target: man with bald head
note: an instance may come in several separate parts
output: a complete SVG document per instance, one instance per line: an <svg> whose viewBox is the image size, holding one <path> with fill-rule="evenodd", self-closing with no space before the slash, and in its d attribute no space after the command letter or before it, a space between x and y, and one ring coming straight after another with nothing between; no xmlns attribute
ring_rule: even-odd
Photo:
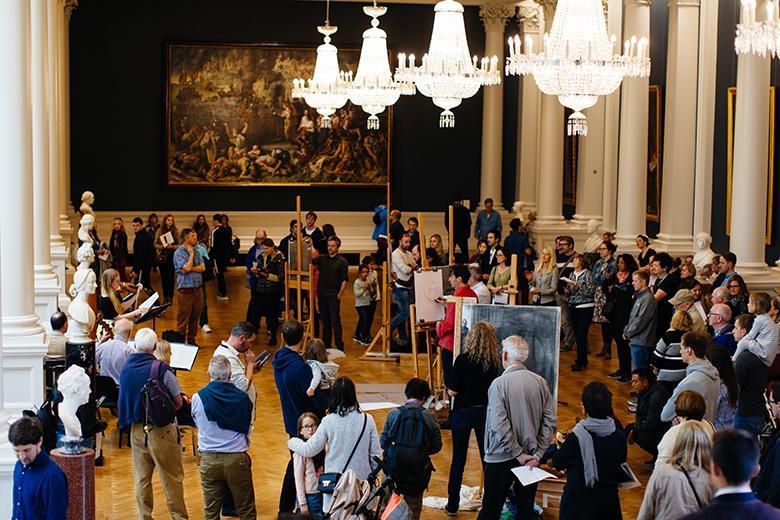
<svg viewBox="0 0 780 520"><path fill-rule="evenodd" d="M99 368L100 375L110 377L115 381L118 386L121 371L127 360L135 351L128 343L133 326L133 322L127 319L119 319L114 322L113 330L114 338L97 345L95 353L96 362Z"/></svg>
<svg viewBox="0 0 780 520"><path fill-rule="evenodd" d="M727 350L732 357L736 349L736 341L734 337L734 327L731 323L732 313L729 306L723 303L719 303L712 306L708 316L708 322L713 331L713 340L715 344L720 346Z"/></svg>
<svg viewBox="0 0 780 520"><path fill-rule="evenodd" d="M718 287L713 290L711 300L713 305L718 304L724 304L730 307L732 317L735 317L735 313L733 308L730 303L731 296L728 288L724 287Z"/></svg>

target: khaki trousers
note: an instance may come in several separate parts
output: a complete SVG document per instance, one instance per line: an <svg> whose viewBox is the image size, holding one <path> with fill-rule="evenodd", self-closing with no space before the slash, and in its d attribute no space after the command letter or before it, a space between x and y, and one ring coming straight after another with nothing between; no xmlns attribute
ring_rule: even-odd
<svg viewBox="0 0 780 520"><path fill-rule="evenodd" d="M152 477L155 467L159 470L160 478L166 498L168 510L171 518L175 520L183 520L188 518L183 491L183 470L181 452L176 425L172 424L164 427L155 427L148 433L146 441L143 426L140 422L131 425L132 461L135 484L136 499L139 519L146 520L152 520L153 498Z"/></svg>
<svg viewBox="0 0 780 520"><path fill-rule="evenodd" d="M241 520L253 520L257 518L251 467L251 460L247 452L232 453L201 452L200 474L204 500L205 520L219 520L225 484L229 489L234 501L236 510Z"/></svg>
<svg viewBox="0 0 780 520"><path fill-rule="evenodd" d="M203 301L203 295L201 287L196 290L191 292L181 292L177 290L176 296L177 304L177 331L184 336L185 341L190 344L194 343L199 328L198 322L201 312Z"/></svg>

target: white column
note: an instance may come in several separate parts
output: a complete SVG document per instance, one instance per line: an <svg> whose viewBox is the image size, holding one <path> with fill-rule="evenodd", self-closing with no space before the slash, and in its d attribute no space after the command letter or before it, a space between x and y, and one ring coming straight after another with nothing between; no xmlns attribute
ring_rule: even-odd
<svg viewBox="0 0 780 520"><path fill-rule="evenodd" d="M605 121L604 166L602 204L602 230L616 232L618 159L619 146L620 108L621 94L619 90L605 98ZM622 0L607 0L607 30L610 35L615 34L618 41L623 41L622 35L623 15Z"/></svg>
<svg viewBox="0 0 780 520"><path fill-rule="evenodd" d="M674 255L683 255L692 253L694 190L694 184L696 164L696 135L699 47L699 10L700 0L669 0L669 29L664 139L663 179L660 222L661 228L656 244L657 248L667 251Z"/></svg>
<svg viewBox="0 0 780 520"><path fill-rule="evenodd" d="M537 204L538 224L556 226L564 225L564 220L562 215L564 128L564 111L556 96L543 95L542 100L542 117L540 138L541 142L541 150L539 163L538 194Z"/></svg>
<svg viewBox="0 0 780 520"><path fill-rule="evenodd" d="M57 21L59 27L58 64L59 74L57 86L58 85L59 161L60 174L59 176L60 196L59 230L68 243L72 245L74 229L71 220L74 210L71 200L70 171L70 95L69 42L69 21L72 10L76 5L76 0L60 0L60 11Z"/></svg>
<svg viewBox="0 0 780 520"><path fill-rule="evenodd" d="M696 162L695 179L693 233L706 232L711 234L712 186L716 97L718 2L702 2L700 9L699 53L697 112Z"/></svg>
<svg viewBox="0 0 780 520"><path fill-rule="evenodd" d="M35 307L41 325L49 327L49 317L58 309L59 281L51 263L50 202L49 143L49 119L50 111L47 88L49 81L47 62L47 0L30 0L31 12L31 48L30 73L32 99L33 159L33 223Z"/></svg>
<svg viewBox="0 0 780 520"><path fill-rule="evenodd" d="M532 76L522 76L519 83L520 95L518 126L518 145L517 170L519 177L516 188L516 200L526 201L526 211L535 210L537 205L537 180L539 172L539 166L541 119L540 115L542 94ZM523 46L527 37L531 37L535 49L541 49L543 29L545 25L544 10L541 5L532 0L523 0L520 4L518 10L518 20L522 30Z"/></svg>
<svg viewBox="0 0 780 520"><path fill-rule="evenodd" d="M596 105L588 110L588 135L579 138L579 150L575 214L573 218L574 223L586 227L588 221L594 219L601 222L603 214L602 199L604 175L605 129L605 101L601 98Z"/></svg>
<svg viewBox="0 0 780 520"><path fill-rule="evenodd" d="M14 413L43 401L43 374L42 359L46 352L45 335L34 310L33 245L31 238L33 234L32 131L29 69L27 65L30 28L30 0L6 0L0 3L0 33L3 43L0 47L0 69L6 74L0 85L0 128L0 157L4 157L4 164L0 171L0 183L3 187L3 202L0 206L0 232L6 245L0 252L0 278L2 313L2 337L3 393L5 408Z"/></svg>
<svg viewBox="0 0 780 520"><path fill-rule="evenodd" d="M0 320L0 518L10 518L12 515L12 502L11 500L13 488L13 476L16 459L13 449L8 440L8 431L9 413L4 409L3 389L2 350L3 352L2 320ZM2 315L2 303L0 300L0 315ZM2 284L0 281L0 292L2 292ZM0 12L5 15L4 11L0 9Z"/></svg>
<svg viewBox="0 0 780 520"><path fill-rule="evenodd" d="M767 290L777 286L777 277L770 277L765 260L765 237L767 209L766 201L769 124L770 58L753 55L738 56L737 91L734 138L733 173L731 192L731 228L730 248L737 256L737 270L745 279L752 290L761 289ZM756 18L764 19L766 11L760 3L756 10Z"/></svg>
<svg viewBox="0 0 780 520"><path fill-rule="evenodd" d="M635 249L634 241L637 234L645 234L647 177L649 78L625 78L622 84L622 93L620 111L620 135L616 233L616 241L621 248ZM624 35L649 36L650 16L650 0L624 0Z"/></svg>
<svg viewBox="0 0 780 520"><path fill-rule="evenodd" d="M59 18L62 12L60 0L47 0L47 71L48 77L46 86L49 118L48 122L49 148L49 173L50 179L49 188L50 246L51 262L57 275L60 289L60 307L65 309L69 300L65 294L66 280L66 265L68 253L68 248L60 232L59 225L59 217L61 204L60 189L59 139L59 115L58 85L60 76L58 65L59 31L60 25Z"/></svg>
<svg viewBox="0 0 780 520"><path fill-rule="evenodd" d="M483 97L481 167L480 197L483 202L487 198L493 198L497 207L501 207L502 195L502 160L503 138L503 81L500 84L483 88ZM514 9L504 5L496 4L486 4L481 6L479 12L485 28L485 56L490 57L495 55L498 59L499 66L503 69L504 59L504 31L508 18L514 14Z"/></svg>

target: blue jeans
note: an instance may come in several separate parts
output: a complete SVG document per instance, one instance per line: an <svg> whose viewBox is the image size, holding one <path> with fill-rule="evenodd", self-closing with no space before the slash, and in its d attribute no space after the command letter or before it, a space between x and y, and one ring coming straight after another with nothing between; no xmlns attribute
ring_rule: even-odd
<svg viewBox="0 0 780 520"><path fill-rule="evenodd" d="M480 462L484 457L484 439L487 407L483 406L471 406L453 410L449 417L452 436L452 459L449 476L448 487L448 498L447 509L451 512L457 511L459 507L460 492L470 439L472 429L475 434L480 454Z"/></svg>
<svg viewBox="0 0 780 520"><path fill-rule="evenodd" d="M645 368L649 367L649 348L643 345L631 344L631 351L632 369Z"/></svg>
<svg viewBox="0 0 780 520"><path fill-rule="evenodd" d="M393 287L392 293L398 308L398 313L393 318L390 323L390 330L399 329L398 334L400 338L406 338L406 329L400 326L409 319L410 289L402 288L397 287Z"/></svg>
<svg viewBox="0 0 780 520"><path fill-rule="evenodd" d="M316 520L320 520L322 518L323 508L322 495L319 493L311 493L313 494L306 493L306 500L310 515Z"/></svg>
<svg viewBox="0 0 780 520"><path fill-rule="evenodd" d="M733 429L741 429L749 432L757 436L765 424L765 420L763 416L742 416L735 413L733 415Z"/></svg>
<svg viewBox="0 0 780 520"><path fill-rule="evenodd" d="M365 306L355 306L358 317L358 322L355 330L354 337L358 339L367 339L371 338L371 324L370 318L371 308L370 304Z"/></svg>

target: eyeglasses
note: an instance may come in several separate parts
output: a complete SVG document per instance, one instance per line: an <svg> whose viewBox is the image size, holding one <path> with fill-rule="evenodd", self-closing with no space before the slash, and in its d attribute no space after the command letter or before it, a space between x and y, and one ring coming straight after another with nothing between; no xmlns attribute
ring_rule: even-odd
<svg viewBox="0 0 780 520"><path fill-rule="evenodd" d="M707 315L709 316L713 316L722 317L724 316L718 313L711 312Z"/></svg>
<svg viewBox="0 0 780 520"><path fill-rule="evenodd" d="M300 428L303 430L310 430L312 431L317 429L318 427L319 426L315 424L313 425L304 425Z"/></svg>
<svg viewBox="0 0 780 520"><path fill-rule="evenodd" d="M732 285L728 285L727 288L730 289L740 288L740 286L736 284Z"/></svg>

